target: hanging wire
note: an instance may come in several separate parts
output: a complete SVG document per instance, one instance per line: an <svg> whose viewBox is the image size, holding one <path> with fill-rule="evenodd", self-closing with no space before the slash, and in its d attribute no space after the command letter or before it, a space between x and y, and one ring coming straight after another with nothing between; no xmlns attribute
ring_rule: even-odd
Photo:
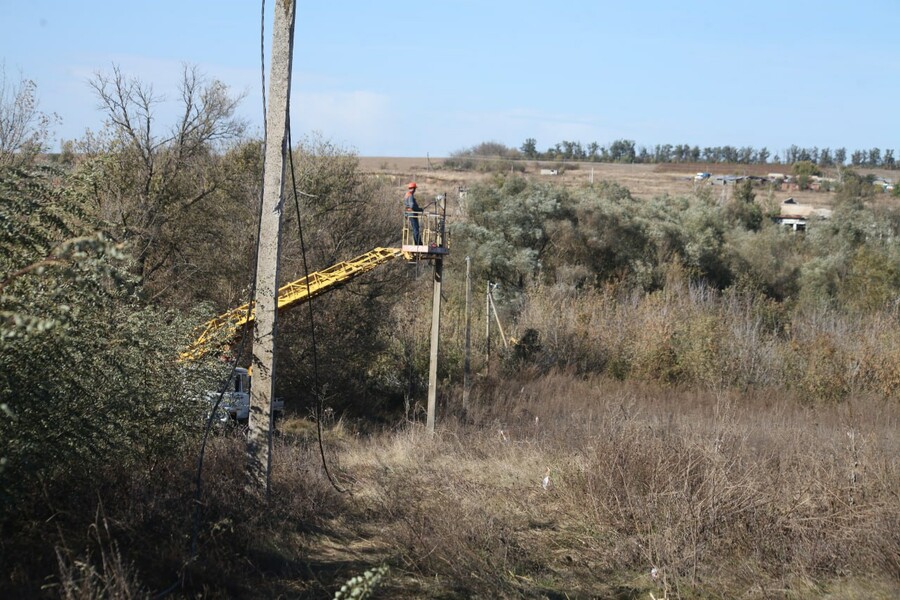
<svg viewBox="0 0 900 600"><path fill-rule="evenodd" d="M265 9L265 0L261 1L260 37L261 92L263 113L263 138L264 142L263 147L265 147L265 143L267 127L266 90L265 75L265 39L264 35Z"/></svg>
<svg viewBox="0 0 900 600"><path fill-rule="evenodd" d="M298 192L296 181L290 123L290 112L288 108L288 148L294 204L297 215L297 220L304 273L307 288L309 325L312 351L313 376L314 380L313 390L316 398L315 405L315 418L317 426L317 434L319 450L323 468L329 481L335 490L341 493L351 493L339 485L330 472L324 450L322 426L322 417L324 401L320 389L314 315L310 286L308 265L300 213L298 195L303 192Z"/></svg>

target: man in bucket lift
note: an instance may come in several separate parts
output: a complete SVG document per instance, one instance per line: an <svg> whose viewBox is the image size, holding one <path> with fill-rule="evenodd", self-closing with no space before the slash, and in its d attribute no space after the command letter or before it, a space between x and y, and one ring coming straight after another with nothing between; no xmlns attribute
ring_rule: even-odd
<svg viewBox="0 0 900 600"><path fill-rule="evenodd" d="M416 182L410 182L407 187L408 190L404 199L405 217L409 220L413 238L414 245L421 245L420 230L420 225L419 221L421 217L422 210L417 203L415 197L417 186Z"/></svg>

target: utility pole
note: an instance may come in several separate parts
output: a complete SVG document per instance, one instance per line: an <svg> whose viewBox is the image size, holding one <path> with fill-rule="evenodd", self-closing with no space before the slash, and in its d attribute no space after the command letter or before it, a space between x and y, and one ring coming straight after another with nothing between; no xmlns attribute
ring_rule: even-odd
<svg viewBox="0 0 900 600"><path fill-rule="evenodd" d="M269 491L273 418L271 407L274 395L275 373L274 349L277 317L278 283L285 166L285 156L288 151L289 103L296 0L276 0L275 4L264 167L264 182L257 256L257 270L254 301L255 313L252 366L254 379L251 388L247 453L250 484L258 490L264 489L267 498Z"/></svg>
<svg viewBox="0 0 900 600"><path fill-rule="evenodd" d="M470 378L471 362L470 358L471 350L471 338L470 331L471 327L470 308L471 283L470 274L470 257L466 255L466 277L465 300L465 347L464 368L463 409L468 411L469 405L469 399L471 382Z"/></svg>
<svg viewBox="0 0 900 600"><path fill-rule="evenodd" d="M432 310L432 324L430 348L430 364L426 428L429 434L434 434L435 422L437 383L437 372L439 341L443 260L439 255L434 261L434 277ZM445 220L446 202L446 193L440 199L441 205L439 209L442 215L441 224L441 239L443 244L445 239L443 229Z"/></svg>
<svg viewBox="0 0 900 600"><path fill-rule="evenodd" d="M485 313L486 321L486 335L485 339L486 345L486 372L490 374L490 364L491 344L490 340L491 326L490 320L491 312L491 303L490 299L491 291L491 282L488 280L486 291L486 309Z"/></svg>

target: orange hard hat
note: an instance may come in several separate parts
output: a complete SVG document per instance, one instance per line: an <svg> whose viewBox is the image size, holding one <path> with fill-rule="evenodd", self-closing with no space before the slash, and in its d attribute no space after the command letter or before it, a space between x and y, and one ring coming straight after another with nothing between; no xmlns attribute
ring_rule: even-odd
<svg viewBox="0 0 900 600"><path fill-rule="evenodd" d="M409 188L407 189L415 189L417 188L417 184L414 182L410 182L407 187Z"/></svg>

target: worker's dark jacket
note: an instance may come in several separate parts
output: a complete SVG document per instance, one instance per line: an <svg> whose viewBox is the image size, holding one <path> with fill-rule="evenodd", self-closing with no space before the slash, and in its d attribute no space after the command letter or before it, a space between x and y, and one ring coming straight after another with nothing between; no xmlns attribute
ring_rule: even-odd
<svg viewBox="0 0 900 600"><path fill-rule="evenodd" d="M417 203L413 192L408 192L404 199L405 211L420 212L422 210Z"/></svg>

